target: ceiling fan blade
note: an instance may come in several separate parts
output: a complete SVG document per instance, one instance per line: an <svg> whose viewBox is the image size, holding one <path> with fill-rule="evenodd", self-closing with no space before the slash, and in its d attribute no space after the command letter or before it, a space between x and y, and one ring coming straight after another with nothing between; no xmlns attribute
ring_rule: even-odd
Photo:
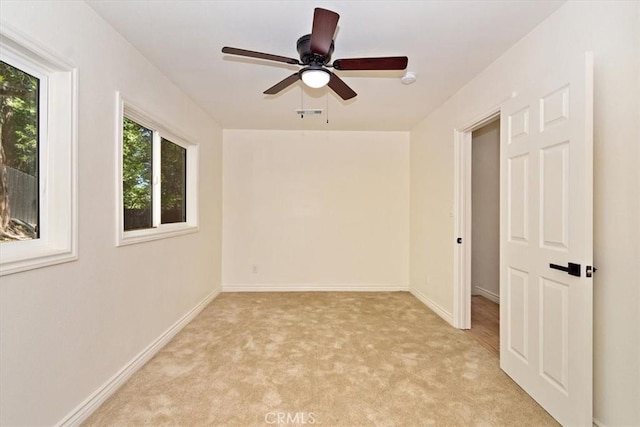
<svg viewBox="0 0 640 427"><path fill-rule="evenodd" d="M346 83L335 74L331 72L331 77L328 86L344 100L348 100L356 96L358 94L350 88Z"/></svg>
<svg viewBox="0 0 640 427"><path fill-rule="evenodd" d="M405 55L400 57L390 57L368 58L359 58L339 59L333 62L333 67L338 70L403 70L407 67L408 59Z"/></svg>
<svg viewBox="0 0 640 427"><path fill-rule="evenodd" d="M314 17L311 36L310 45L311 52L323 56L327 55L329 53L340 15L332 11L320 8L315 8L314 13Z"/></svg>
<svg viewBox="0 0 640 427"><path fill-rule="evenodd" d="M300 78L300 73L295 73L290 76L284 79L262 93L266 94L273 95L278 93L299 80Z"/></svg>
<svg viewBox="0 0 640 427"><path fill-rule="evenodd" d="M242 49L235 48L231 47L222 47L222 53L255 58L268 60L287 63L289 64L302 65L297 59L291 58L259 52Z"/></svg>

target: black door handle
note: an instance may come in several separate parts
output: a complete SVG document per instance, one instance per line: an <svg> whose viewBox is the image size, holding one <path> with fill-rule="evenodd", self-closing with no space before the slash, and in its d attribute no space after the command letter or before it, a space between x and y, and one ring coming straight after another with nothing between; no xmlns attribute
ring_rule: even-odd
<svg viewBox="0 0 640 427"><path fill-rule="evenodd" d="M555 269L566 272L570 275L578 277L581 277L581 266L582 265L569 262L567 267L562 266L555 264L549 264L550 268Z"/></svg>

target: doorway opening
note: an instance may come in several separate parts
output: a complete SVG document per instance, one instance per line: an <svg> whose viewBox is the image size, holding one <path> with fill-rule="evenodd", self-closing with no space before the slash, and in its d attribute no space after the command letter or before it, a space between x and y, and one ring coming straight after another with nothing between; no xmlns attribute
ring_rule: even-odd
<svg viewBox="0 0 640 427"><path fill-rule="evenodd" d="M456 220L456 237L457 241L455 258L454 315L455 326L465 330L482 345L498 357L500 337L499 328L500 274L500 112L497 108L460 130L456 130L456 205L454 209Z"/></svg>
<svg viewBox="0 0 640 427"><path fill-rule="evenodd" d="M471 143L471 192L472 196L471 241L471 329L467 332L482 345L494 354L499 357L499 306L500 300L499 267L500 193L500 120L496 119L473 131Z"/></svg>

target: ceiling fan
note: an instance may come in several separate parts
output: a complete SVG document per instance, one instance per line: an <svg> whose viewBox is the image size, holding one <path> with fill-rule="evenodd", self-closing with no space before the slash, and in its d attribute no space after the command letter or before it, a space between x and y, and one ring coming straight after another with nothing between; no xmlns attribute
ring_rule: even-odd
<svg viewBox="0 0 640 427"><path fill-rule="evenodd" d="M334 73L327 69L331 68L338 70L402 70L406 68L408 61L406 56L393 57L359 58L338 59L330 63L331 56L334 50L334 43L333 38L339 18L338 14L332 11L320 8L315 8L311 34L300 37L297 42L297 50L300 56L300 60L293 58L230 47L222 47L222 53L268 60L303 66L301 70L289 76L265 91L264 94L274 95L301 79L307 85L314 88L319 88L327 85L345 101L358 95L347 84Z"/></svg>

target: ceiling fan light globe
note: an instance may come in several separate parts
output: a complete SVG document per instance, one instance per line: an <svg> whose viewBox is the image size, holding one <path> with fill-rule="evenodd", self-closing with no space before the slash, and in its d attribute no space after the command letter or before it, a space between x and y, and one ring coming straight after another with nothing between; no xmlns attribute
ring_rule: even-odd
<svg viewBox="0 0 640 427"><path fill-rule="evenodd" d="M319 88L323 87L329 83L331 77L329 72L323 69L309 69L302 72L301 78L306 85L312 88Z"/></svg>

